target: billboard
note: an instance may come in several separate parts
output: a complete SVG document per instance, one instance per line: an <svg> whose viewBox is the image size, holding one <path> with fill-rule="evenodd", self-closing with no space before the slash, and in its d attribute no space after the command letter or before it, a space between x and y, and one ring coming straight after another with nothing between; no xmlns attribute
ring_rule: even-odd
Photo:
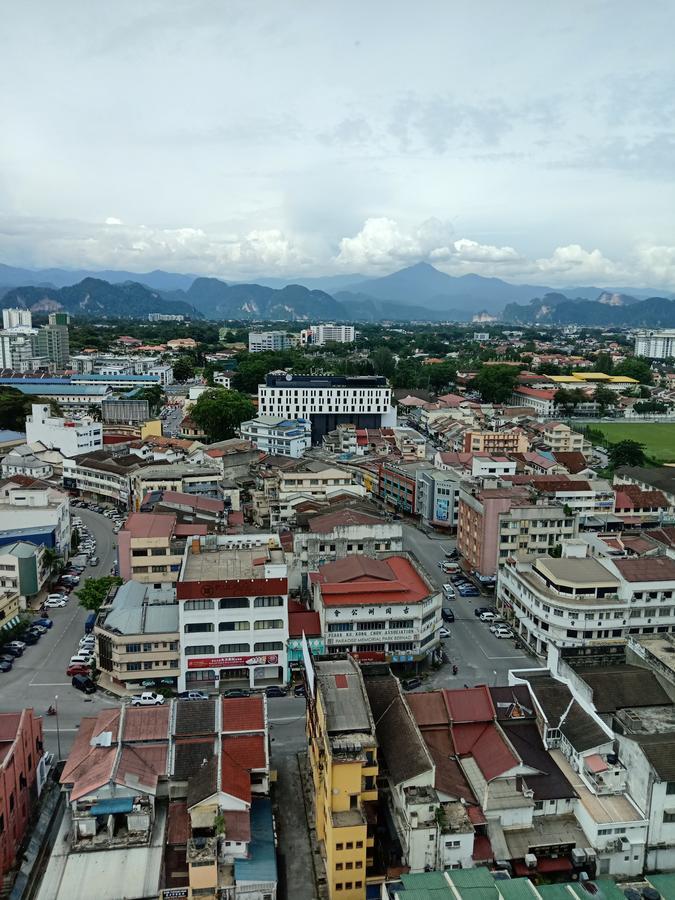
<svg viewBox="0 0 675 900"><path fill-rule="evenodd" d="M212 668L216 669L233 667L248 666L256 666L273 664L277 664L279 660L278 654L259 654L233 657L207 657L189 658L187 661L187 669L197 669Z"/></svg>

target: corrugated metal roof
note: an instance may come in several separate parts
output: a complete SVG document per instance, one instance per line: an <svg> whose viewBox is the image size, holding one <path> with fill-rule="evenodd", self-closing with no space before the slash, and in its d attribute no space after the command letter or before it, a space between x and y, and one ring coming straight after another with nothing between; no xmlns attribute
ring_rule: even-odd
<svg viewBox="0 0 675 900"><path fill-rule="evenodd" d="M265 798L253 800L250 811L251 829L251 842L249 846L249 858L242 860L234 860L235 883L248 882L258 882L277 883L277 870L274 837L274 829L271 802Z"/></svg>
<svg viewBox="0 0 675 900"><path fill-rule="evenodd" d="M665 900L675 900L675 874L662 874L660 875L649 875L648 880L661 894Z"/></svg>
<svg viewBox="0 0 675 900"><path fill-rule="evenodd" d="M537 893L531 881L527 878L517 878L513 879L507 879L499 880L497 887L504 900L533 900L537 897Z"/></svg>

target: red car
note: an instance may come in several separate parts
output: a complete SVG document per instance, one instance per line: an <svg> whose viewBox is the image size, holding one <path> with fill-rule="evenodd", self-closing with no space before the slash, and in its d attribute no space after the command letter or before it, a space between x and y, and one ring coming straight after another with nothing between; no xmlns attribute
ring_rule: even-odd
<svg viewBox="0 0 675 900"><path fill-rule="evenodd" d="M79 665L75 664L69 666L66 671L66 675L70 677L77 675L83 675L88 676L92 673L89 667L85 665Z"/></svg>

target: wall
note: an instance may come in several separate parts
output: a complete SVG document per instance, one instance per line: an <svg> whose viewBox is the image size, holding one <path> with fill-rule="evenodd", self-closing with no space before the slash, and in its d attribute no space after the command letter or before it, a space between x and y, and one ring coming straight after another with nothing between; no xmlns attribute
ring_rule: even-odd
<svg viewBox="0 0 675 900"><path fill-rule="evenodd" d="M5 756L0 767L0 815L2 827L0 831L0 877L4 875L13 865L28 825L32 807L37 797L37 773L39 761L42 756L42 720L34 717L33 710L29 708L22 711L16 738L9 751Z"/></svg>

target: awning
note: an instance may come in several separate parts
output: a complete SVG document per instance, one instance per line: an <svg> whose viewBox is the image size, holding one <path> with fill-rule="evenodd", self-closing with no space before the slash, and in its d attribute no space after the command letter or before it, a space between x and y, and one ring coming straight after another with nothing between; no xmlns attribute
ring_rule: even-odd
<svg viewBox="0 0 675 900"><path fill-rule="evenodd" d="M20 623L20 618L18 615L13 617L8 621L2 625L1 630L8 629Z"/></svg>
<svg viewBox="0 0 675 900"><path fill-rule="evenodd" d="M90 811L92 815L106 815L118 813L127 813L132 811L133 805L133 797L122 797L120 798L113 798L102 801L92 806Z"/></svg>
<svg viewBox="0 0 675 900"><path fill-rule="evenodd" d="M609 767L606 761L598 754L592 754L585 758L584 762L587 769L591 772L597 774L607 771Z"/></svg>

